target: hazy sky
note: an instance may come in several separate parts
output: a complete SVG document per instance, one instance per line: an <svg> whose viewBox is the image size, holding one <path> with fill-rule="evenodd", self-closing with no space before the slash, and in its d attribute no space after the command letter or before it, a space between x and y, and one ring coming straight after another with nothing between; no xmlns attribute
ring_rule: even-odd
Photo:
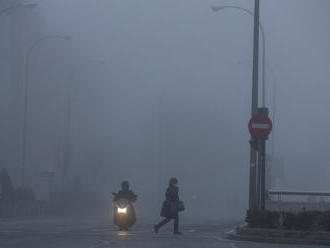
<svg viewBox="0 0 330 248"><path fill-rule="evenodd" d="M39 55L39 63L45 67L51 64L52 72L61 73L62 83L57 84L56 76L51 77L50 83L59 87L60 108L65 112L63 89L65 80L71 82L72 98L72 143L74 167L82 173L95 173L94 182L105 183L110 190L123 179L131 179L138 192L151 200L155 194L162 194L170 176L177 175L181 180L183 193L188 202L201 207L208 207L205 202L209 201L211 208L236 212L246 208L247 196L249 151L247 125L250 115L253 18L240 10L229 9L214 13L209 6L235 5L253 10L253 0L222 1L196 0L139 1L133 0L42 0L38 9L44 21L45 33L70 35L74 38L65 46L75 54L68 59L63 52L63 59L53 63L46 58L51 52ZM274 102L276 107L274 124L275 132L274 150L271 149L272 139L268 141L268 151L284 161L284 175L274 187L287 189L308 190L328 190L330 185L327 181L330 174L330 156L328 150L330 143L329 91L330 65L330 0L261 0L261 21L266 32L267 86L267 105L270 109L270 116L274 115ZM36 82L44 82L36 68L32 76ZM106 64L97 64L94 60L104 60ZM30 152L39 149L37 144ZM66 117L62 116L62 128ZM39 88L40 94L46 89Z"/></svg>

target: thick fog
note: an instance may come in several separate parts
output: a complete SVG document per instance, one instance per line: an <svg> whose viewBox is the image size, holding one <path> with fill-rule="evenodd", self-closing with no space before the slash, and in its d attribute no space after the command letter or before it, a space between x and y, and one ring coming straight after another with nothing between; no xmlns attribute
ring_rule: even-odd
<svg viewBox="0 0 330 248"><path fill-rule="evenodd" d="M16 185L21 184L23 88L26 70L26 53L33 42L46 35L71 36L70 40L51 39L38 45L29 58L26 175L26 184L34 187L41 196L43 187L36 175L38 171L54 171L56 178L54 188L61 189L79 177L84 186L109 198L118 189L122 180L129 180L133 189L139 196L137 211L143 218L156 219L170 176L179 178L180 196L185 202L187 210L184 215L186 221L199 219L224 218L241 219L247 209L249 169L249 135L247 126L251 109L253 18L245 12L229 8L213 13L211 6L235 5L253 10L253 0L191 0L145 1L85 0L45 0L37 2L39 6L27 13L18 13L4 24L16 29L20 36L11 42L19 42L19 52L13 69L2 70L5 79L1 84L1 167L9 167ZM330 191L330 154L329 80L330 76L330 0L261 0L260 18L266 34L266 101L274 126L274 133L267 142L268 166L267 183L270 189ZM5 58L0 61L3 68L9 67ZM260 73L259 105L261 106L261 77ZM20 24L12 25L14 18L18 18Z"/></svg>

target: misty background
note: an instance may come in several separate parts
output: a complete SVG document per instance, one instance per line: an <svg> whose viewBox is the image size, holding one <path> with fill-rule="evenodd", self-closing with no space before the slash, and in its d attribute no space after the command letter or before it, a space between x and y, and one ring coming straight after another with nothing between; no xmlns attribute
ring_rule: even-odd
<svg viewBox="0 0 330 248"><path fill-rule="evenodd" d="M253 0L203 0L160 1L71 0L24 1L39 4L34 10L21 9L1 15L0 60L1 87L0 92L0 168L7 168L16 186L21 184L24 88L28 68L28 94L26 184L34 188L39 198L47 197L47 188L37 173L44 171L55 172L54 189L61 189L79 177L84 186L109 198L123 180L129 180L134 191L138 194L137 213L144 218L157 219L169 177L176 176L179 180L181 198L185 201L187 210L184 215L186 221L200 219L242 218L248 202L249 154L249 136L247 125L250 115L252 67L252 49L253 17L232 8L213 13L211 6L235 5L253 10ZM330 0L262 0L261 5L261 22L266 32L267 54L266 103L274 123L274 131L266 145L269 159L268 180L272 189L330 191L330 133L329 98L330 58ZM71 36L70 40L51 39L41 43L33 50L26 66L27 51L38 38L51 35ZM22 2L15 0L2 0L0 4L2 9Z"/></svg>

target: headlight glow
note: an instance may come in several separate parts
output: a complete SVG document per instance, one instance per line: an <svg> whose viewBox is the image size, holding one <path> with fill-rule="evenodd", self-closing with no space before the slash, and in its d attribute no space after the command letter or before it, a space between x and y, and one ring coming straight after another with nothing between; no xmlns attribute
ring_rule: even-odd
<svg viewBox="0 0 330 248"><path fill-rule="evenodd" d="M127 208L119 208L117 209L119 214L126 214L127 212Z"/></svg>

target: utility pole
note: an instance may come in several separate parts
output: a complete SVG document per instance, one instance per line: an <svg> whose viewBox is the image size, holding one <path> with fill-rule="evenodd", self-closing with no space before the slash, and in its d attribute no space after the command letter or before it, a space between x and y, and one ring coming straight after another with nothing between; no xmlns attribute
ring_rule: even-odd
<svg viewBox="0 0 330 248"><path fill-rule="evenodd" d="M252 85L252 94L251 113L251 117L256 113L258 105L258 91L259 57L259 0L255 0L254 17L254 27L253 50L253 62ZM257 170L257 146L255 146L255 140L251 136L250 147L250 167L249 190L249 210L254 210L258 209L258 201L259 197L258 197L256 188Z"/></svg>

